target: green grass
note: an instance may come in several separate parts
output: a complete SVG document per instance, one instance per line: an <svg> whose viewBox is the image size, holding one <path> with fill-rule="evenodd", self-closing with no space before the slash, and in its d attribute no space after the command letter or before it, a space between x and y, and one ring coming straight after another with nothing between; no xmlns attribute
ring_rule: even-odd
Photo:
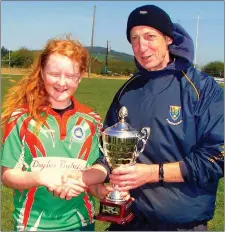
<svg viewBox="0 0 225 232"><path fill-rule="evenodd" d="M95 79L86 79L85 77L82 81L76 94L76 98L82 103L87 105L93 108L97 112L101 115L102 119L104 119L107 109L111 102L114 95L118 89L126 80L117 80ZM2 194L1 229L1 231L13 231L12 211L13 213L13 198L11 190L1 186ZM214 231L224 231L224 183L222 178L219 184L217 195L217 200L215 214L213 219L209 223L209 230ZM14 83L9 81L9 78L3 78L2 81L2 95L3 97L9 87L16 83ZM96 231L103 231L107 228L109 224L101 221L96 221ZM21 76L12 76L17 81ZM98 208L100 202L96 202ZM2 75L4 77L7 75Z"/></svg>

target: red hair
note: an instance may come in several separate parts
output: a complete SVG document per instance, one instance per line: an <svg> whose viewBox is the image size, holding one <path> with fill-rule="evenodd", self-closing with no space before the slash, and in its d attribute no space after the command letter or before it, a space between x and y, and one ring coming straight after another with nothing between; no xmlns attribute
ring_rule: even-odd
<svg viewBox="0 0 225 232"><path fill-rule="evenodd" d="M86 49L77 41L68 38L64 39L52 39L48 41L44 49L39 56L32 68L32 70L29 74L21 79L16 85L9 89L5 97L2 105L3 111L1 118L1 125L3 126L10 118L12 113L17 109L27 106L29 111L29 115L36 121L36 128L38 129L45 121L48 115L48 110L51 105L48 99L48 94L45 89L44 84L42 77L42 71L46 64L47 60L50 55L54 53L69 57L72 60L78 62L80 69L80 73L82 73L86 70L87 66L88 58L88 53Z"/></svg>

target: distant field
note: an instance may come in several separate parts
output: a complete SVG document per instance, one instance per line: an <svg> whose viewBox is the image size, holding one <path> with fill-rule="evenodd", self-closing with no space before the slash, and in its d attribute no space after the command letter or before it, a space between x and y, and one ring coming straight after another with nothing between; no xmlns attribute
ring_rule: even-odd
<svg viewBox="0 0 225 232"><path fill-rule="evenodd" d="M83 79L76 94L76 98L82 103L87 105L93 108L97 112L101 115L102 119L104 119L107 109L111 102L114 95L118 89L126 80L117 80L95 79ZM2 186L1 187L2 193L2 197L1 226L2 224L1 231L13 231L12 216L13 207L12 200L12 191ZM209 230L214 231L224 231L224 184L223 179L220 182L218 191L217 196L217 202L215 215L213 220L210 221L209 226ZM10 81L12 78L7 78L7 76L3 75L2 84L2 97L3 97L6 92L15 82ZM102 222L97 221L96 226L96 231L103 231L108 225L108 223ZM17 81L21 76L13 76L13 81L14 80ZM99 204L97 201L97 205Z"/></svg>
<svg viewBox="0 0 225 232"><path fill-rule="evenodd" d="M95 53L92 55L93 59L96 59L102 62L105 61L106 57L105 59L105 54L97 54ZM108 58L108 59L112 59L112 58L111 54Z"/></svg>

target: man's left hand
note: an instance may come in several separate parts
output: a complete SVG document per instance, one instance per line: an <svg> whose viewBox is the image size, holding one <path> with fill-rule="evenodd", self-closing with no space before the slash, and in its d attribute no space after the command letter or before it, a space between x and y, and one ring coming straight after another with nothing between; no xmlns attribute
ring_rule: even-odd
<svg viewBox="0 0 225 232"><path fill-rule="evenodd" d="M114 169L110 175L110 182L115 185L115 189L117 189L120 191L128 191L131 189L133 189L143 185L149 182L151 182L151 177L153 173L153 172L157 172L157 166L137 163L134 165L122 165L119 167Z"/></svg>

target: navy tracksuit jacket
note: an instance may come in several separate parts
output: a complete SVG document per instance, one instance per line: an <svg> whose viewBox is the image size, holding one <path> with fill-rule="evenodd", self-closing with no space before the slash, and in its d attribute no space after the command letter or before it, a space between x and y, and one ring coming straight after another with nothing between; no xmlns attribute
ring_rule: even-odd
<svg viewBox="0 0 225 232"><path fill-rule="evenodd" d="M164 183L163 187L160 183L147 184L135 189L131 190L131 196L135 198L133 206L133 211L137 218L144 218L151 223L159 222L174 224L181 224L193 222L199 222L212 219L214 212L217 188L219 179L223 176L224 154L224 120L223 115L224 109L223 94L223 90L214 80L214 79L206 74L196 70L192 65L194 50L193 42L188 34L178 24L174 24L174 43L169 47L171 56L175 59L165 69L158 71L148 71L144 69L135 61L139 71L121 87L115 96L106 116L104 124L105 128L112 125L118 121L118 112L121 106L126 106L128 110L127 122L135 129L140 130L144 127L151 127L151 133L144 151L139 157L137 161L141 163L150 164L154 164L176 162L180 162L181 171L185 181L184 183Z"/></svg>

